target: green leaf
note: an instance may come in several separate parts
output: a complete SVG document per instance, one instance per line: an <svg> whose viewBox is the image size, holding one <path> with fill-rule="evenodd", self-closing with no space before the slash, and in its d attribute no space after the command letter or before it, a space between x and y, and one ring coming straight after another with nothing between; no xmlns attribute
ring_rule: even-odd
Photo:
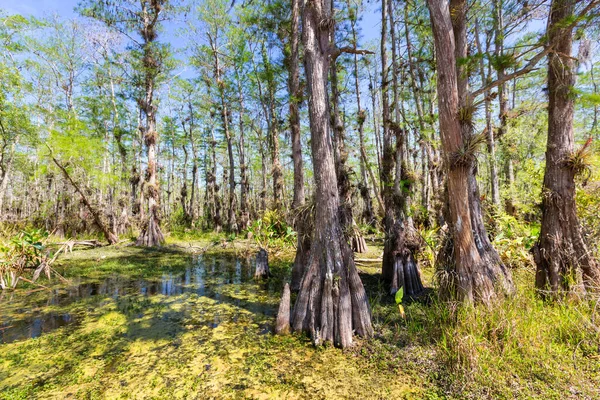
<svg viewBox="0 0 600 400"><path fill-rule="evenodd" d="M396 304L401 304L402 302L404 293L403 292L403 287L402 287L396 292L395 297Z"/></svg>

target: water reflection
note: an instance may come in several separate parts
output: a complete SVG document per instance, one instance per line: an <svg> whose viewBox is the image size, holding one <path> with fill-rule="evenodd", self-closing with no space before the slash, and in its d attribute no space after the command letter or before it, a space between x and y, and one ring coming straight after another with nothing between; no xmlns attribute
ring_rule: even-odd
<svg viewBox="0 0 600 400"><path fill-rule="evenodd" d="M245 289L256 294L266 289L253 283L254 265L246 260L238 260L199 256L190 259L189 265L185 268L169 270L158 276L146 278L138 278L125 275L111 275L100 281L87 281L83 279L72 279L69 286L53 289L42 296L36 296L30 301L26 293L17 292L0 296L0 343L7 343L19 340L38 337L42 334L67 325L75 326L84 317L75 313L48 311L48 306L64 307L84 299L91 299L93 304L100 304L110 298L117 300L121 303L127 303L126 299L138 296L146 297L160 295L170 298L191 292L202 297L207 297L219 303L226 303L262 316L273 316L275 312L273 305L243 300L230 294L239 294L243 283L252 282L251 286L245 284ZM226 319L236 322L240 314L230 313L223 315L217 311L201 323L214 328ZM186 301L183 295L181 301ZM137 315L143 315L143 311Z"/></svg>

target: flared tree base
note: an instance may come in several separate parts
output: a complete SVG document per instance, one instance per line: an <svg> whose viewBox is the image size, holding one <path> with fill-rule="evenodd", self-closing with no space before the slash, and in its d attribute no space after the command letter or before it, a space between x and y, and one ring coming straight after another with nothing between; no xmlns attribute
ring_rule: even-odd
<svg viewBox="0 0 600 400"><path fill-rule="evenodd" d="M510 295L514 290L511 273L501 260L496 250L491 247L487 248L479 247L478 252L474 257L464 259L462 265L457 267L455 259L453 239L448 235L443 241L441 249L436 258L437 271L436 275L440 289L440 297L445 300L456 300L471 303L482 303L490 306L491 302L501 295Z"/></svg>
<svg viewBox="0 0 600 400"><path fill-rule="evenodd" d="M576 206L574 200L568 201L551 201L547 199L544 205L546 210L543 217L543 224L539 242L531 249L536 266L536 287L543 296L569 292L579 286L582 292L600 292L600 267L589 251L582 234L575 210ZM554 196L554 198L568 198L565 196Z"/></svg>
<svg viewBox="0 0 600 400"><path fill-rule="evenodd" d="M153 217L151 215L146 226L138 237L136 243L137 246L146 247L151 247L160 246L164 244L165 240L160 228L158 221Z"/></svg>
<svg viewBox="0 0 600 400"><path fill-rule="evenodd" d="M404 294L408 297L417 297L422 294L424 290L414 253L422 246L413 227L398 220L397 220L388 233L384 247L382 272L385 280L390 284L390 293L395 294L400 288L404 288Z"/></svg>
<svg viewBox="0 0 600 400"><path fill-rule="evenodd" d="M369 337L373 334L370 310L364 287L361 281L354 263L352 251L343 236L339 227L334 224L325 228L320 232L316 232L312 242L307 265L300 286L300 290L294 308L292 316L292 329L297 332L305 332L309 334L316 345L330 343L343 348L351 346L353 332L360 336Z"/></svg>

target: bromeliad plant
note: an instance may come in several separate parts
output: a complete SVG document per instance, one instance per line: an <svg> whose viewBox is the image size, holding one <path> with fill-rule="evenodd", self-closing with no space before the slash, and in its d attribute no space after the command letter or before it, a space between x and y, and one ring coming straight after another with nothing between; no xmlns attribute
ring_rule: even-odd
<svg viewBox="0 0 600 400"><path fill-rule="evenodd" d="M14 289L17 285L19 281L25 281L33 284L43 272L49 279L53 270L51 266L57 258L60 252L64 250L64 246L59 249L56 253L52 255L45 245L49 235L47 231L40 229L34 229L30 230L22 231L11 239L8 243L0 245L0 289ZM33 273L30 280L27 276L31 270Z"/></svg>

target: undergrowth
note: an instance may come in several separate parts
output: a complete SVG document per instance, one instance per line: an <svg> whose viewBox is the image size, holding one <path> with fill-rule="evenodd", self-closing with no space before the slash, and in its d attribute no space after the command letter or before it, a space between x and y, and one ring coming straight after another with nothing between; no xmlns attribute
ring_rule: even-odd
<svg viewBox="0 0 600 400"><path fill-rule="evenodd" d="M86 302L76 303L82 326L70 329L61 328L35 339L0 346L0 398L26 398L34 396L120 397L135 389L142 395L162 397L175 387L173 398L193 398L196 393L213 393L216 398L246 397L327 398L352 397L385 399L390 398L600 398L600 306L598 297L588 300L569 298L543 302L534 292L534 267L527 261L527 248L534 242L538 228L518 223L512 216L497 219L498 233L494 242L506 263L513 267L513 277L517 290L513 297L499 300L490 307L472 307L440 301L435 294L434 269L429 261L436 250L436 231L421 233L428 244L420 258L423 282L432 290L424 301L404 304L406 317L402 318L379 273L379 265L359 266L372 309L376 337L368 340L358 339L356 347L343 351L331 348L313 348L302 334L280 337L261 333L248 306L276 308L282 283L289 274L294 255L292 245L284 251L271 249L276 284L259 291L260 297L256 297L257 283L231 284L221 289L221 296L233 298L232 303L224 306L200 297L181 295L176 303L164 302L140 303L109 300L99 309ZM230 254L239 258L250 257L259 246L252 240L231 240L225 235L191 234L171 235L168 248L143 250L127 246L76 252L60 261L65 276L97 279L117 273L137 279L159 277L186 267L189 255L180 248L217 255ZM218 329L206 329L206 315L239 315L239 322L222 324ZM382 247L370 245L370 257L378 255ZM163 336L164 329L173 333Z"/></svg>

